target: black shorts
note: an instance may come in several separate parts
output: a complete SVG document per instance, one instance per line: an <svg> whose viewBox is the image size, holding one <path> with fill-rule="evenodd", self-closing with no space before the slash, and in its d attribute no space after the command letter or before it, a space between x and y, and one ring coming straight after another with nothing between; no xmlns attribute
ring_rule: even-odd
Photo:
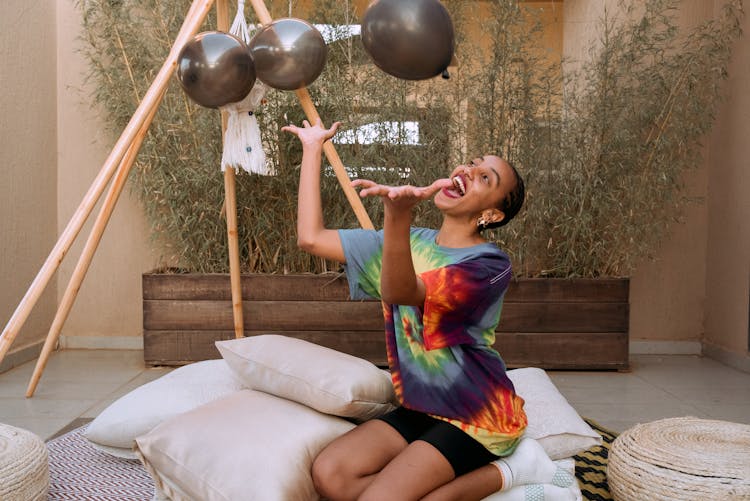
<svg viewBox="0 0 750 501"><path fill-rule="evenodd" d="M426 414L400 407L378 418L389 424L399 432L409 444L419 439L431 444L446 458L453 468L456 477L488 464L500 457L491 453L480 443L457 427L447 422L432 417Z"/></svg>

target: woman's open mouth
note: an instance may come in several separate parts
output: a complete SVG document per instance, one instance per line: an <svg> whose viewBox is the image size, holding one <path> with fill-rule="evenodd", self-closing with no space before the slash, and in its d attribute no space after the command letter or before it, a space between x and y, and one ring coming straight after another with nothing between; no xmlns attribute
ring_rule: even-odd
<svg viewBox="0 0 750 501"><path fill-rule="evenodd" d="M459 196L464 196L466 193L466 188L464 179L460 176L454 176L451 180L456 188L458 192Z"/></svg>
<svg viewBox="0 0 750 501"><path fill-rule="evenodd" d="M466 187L465 180L459 175L458 175L451 178L452 187L447 187L443 188L443 192L447 197L456 199L463 197L466 193Z"/></svg>

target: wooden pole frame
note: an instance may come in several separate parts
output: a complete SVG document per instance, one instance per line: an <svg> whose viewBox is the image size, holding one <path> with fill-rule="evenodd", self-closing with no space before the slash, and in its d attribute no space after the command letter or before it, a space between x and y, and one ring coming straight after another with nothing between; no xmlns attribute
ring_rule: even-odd
<svg viewBox="0 0 750 501"><path fill-rule="evenodd" d="M167 59L119 138L94 181L0 336L0 363L2 361L34 306L80 232L83 225L112 177L116 174L58 308L27 390L26 397L32 396L69 313L135 159L176 67L179 52L188 40L196 34L215 2L217 11L217 29L227 32L229 28L228 0L194 0L189 9ZM244 335L236 206L235 171L228 167L225 171L225 201L235 335L239 338ZM374 228L331 140L324 142L323 149L361 226L367 229ZM321 120L306 88L302 87L295 91L305 114L312 124ZM263 0L251 0L252 7L263 25L271 24L272 20ZM222 110L222 133L226 131L227 114Z"/></svg>
<svg viewBox="0 0 750 501"><path fill-rule="evenodd" d="M236 205L236 194L235 171L231 166L226 166L224 174L225 196L225 211L227 227L228 251L233 318L233 324L236 338L244 337L244 319L241 286L241 274ZM216 0L217 26L219 31L228 32L230 28L230 21L228 0ZM222 138L226 134L228 119L228 113L222 109L221 113L222 125Z"/></svg>
<svg viewBox="0 0 750 501"><path fill-rule="evenodd" d="M158 107L154 106L150 111L142 127L121 162L114 179L106 196L81 255L72 274L49 331L37 362L26 392L26 397L31 397L34 393L48 360L59 338L61 330L70 312L103 234L118 199L127 181L128 175ZM163 92L157 101L157 106L163 97Z"/></svg>
<svg viewBox="0 0 750 501"><path fill-rule="evenodd" d="M94 181L23 298L0 336L0 361L1 363L34 306L75 240L86 220L143 124L148 113L155 105L158 98L166 88L176 67L179 51L189 38L195 34L205 18L214 0L194 0L187 14L179 34L167 59L124 130Z"/></svg>

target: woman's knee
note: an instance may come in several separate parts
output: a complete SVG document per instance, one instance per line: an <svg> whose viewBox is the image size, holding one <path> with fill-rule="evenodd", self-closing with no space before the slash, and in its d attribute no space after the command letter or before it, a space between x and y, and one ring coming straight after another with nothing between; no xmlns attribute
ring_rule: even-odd
<svg viewBox="0 0 750 501"><path fill-rule="evenodd" d="M313 483L317 492L321 495L332 500L346 499L345 495L349 478L343 459L334 454L328 453L324 450L314 460L311 471Z"/></svg>

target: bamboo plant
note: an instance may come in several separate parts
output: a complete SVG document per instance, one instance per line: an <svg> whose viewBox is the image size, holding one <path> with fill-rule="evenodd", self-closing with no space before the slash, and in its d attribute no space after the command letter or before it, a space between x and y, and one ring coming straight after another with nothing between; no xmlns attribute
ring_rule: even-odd
<svg viewBox="0 0 750 501"><path fill-rule="evenodd" d="M470 155L496 152L514 163L526 180L527 204L515 222L489 235L511 254L517 275L568 277L627 276L641 260L653 254L688 201L683 184L688 171L700 163L701 140L711 127L734 40L741 34L742 0L727 0L721 15L689 31L677 29L678 0L648 0L633 2L616 16L607 13L601 20L601 35L585 59L574 64L547 52L542 39L546 28L533 8L516 0L481 2L481 13L461 0L446 0L456 31L456 61L449 69L451 78L416 82L399 80L376 69L349 27L359 23L359 13L348 1L320 0L310 10L291 13L328 27L329 49L325 71L308 89L324 121L342 120L336 146L352 178L365 177L388 183L424 184L444 175ZM139 156L130 184L142 201L157 247L164 250L164 263L190 272L226 272L228 268L223 180L219 170L221 145L219 113L193 104L174 82L164 99ZM93 100L114 132L124 127L167 54L189 4L188 0L79 0L84 26L81 48L89 64L94 91ZM317 273L339 269L337 264L317 259L296 249L296 194L301 150L295 138L279 133L280 126L304 119L293 92L272 91L257 114L267 158L277 172L277 176L237 175L237 189L242 272L281 273ZM329 167L322 178L325 219L331 227L357 227L357 222ZM416 212L416 225L436 226L440 215L425 203ZM273 17L289 16L289 2L267 1ZM380 203L365 199L366 210L377 227L382 217Z"/></svg>

